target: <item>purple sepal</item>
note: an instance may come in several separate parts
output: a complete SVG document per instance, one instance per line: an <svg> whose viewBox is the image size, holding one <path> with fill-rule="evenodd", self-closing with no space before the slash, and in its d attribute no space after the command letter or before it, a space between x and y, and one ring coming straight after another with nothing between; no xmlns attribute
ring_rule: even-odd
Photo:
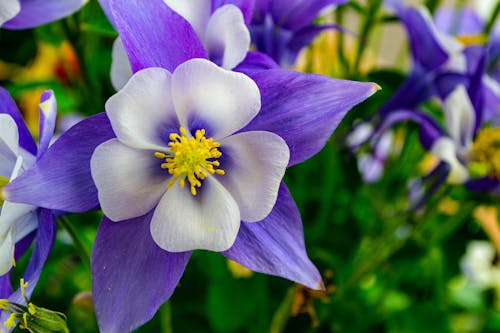
<svg viewBox="0 0 500 333"><path fill-rule="evenodd" d="M39 114L39 142L37 155L37 159L40 159L49 147L55 128L57 113L56 101L53 90L49 90L43 92L40 99Z"/></svg>
<svg viewBox="0 0 500 333"><path fill-rule="evenodd" d="M420 140L423 146L426 150L430 150L435 140L445 135L443 129L429 116L416 110L408 109L402 109L398 110L395 110L390 113L384 118L382 123L377 127L372 139L376 141L388 130L394 125L401 122L410 120L416 122L420 127Z"/></svg>
<svg viewBox="0 0 500 333"><path fill-rule="evenodd" d="M311 24L323 9L331 5L338 5L346 3L348 0L275 0L271 2L270 7L274 22L276 22L283 27L290 30L297 31Z"/></svg>
<svg viewBox="0 0 500 333"><path fill-rule="evenodd" d="M237 238L233 246L222 254L231 259L254 271L282 277L301 284L313 289L324 289L323 283L320 274L308 257L305 248L302 224L299 212L286 186L282 182L278 195L277 202L270 214L262 221L251 223L242 222Z"/></svg>
<svg viewBox="0 0 500 333"><path fill-rule="evenodd" d="M405 27L410 40L411 51L413 56L413 59L427 70L433 70L443 65L448 59L448 53L443 49L438 40L435 32L432 27L433 23L429 13L425 11L424 7L420 7L420 10L412 7L399 7L398 11L398 15Z"/></svg>
<svg viewBox="0 0 500 333"><path fill-rule="evenodd" d="M13 292L13 291L10 280L10 273L8 273L1 276L0 277L0 299L7 299ZM1 315L1 310L0 313Z"/></svg>
<svg viewBox="0 0 500 333"><path fill-rule="evenodd" d="M212 11L214 11L219 8L225 5L231 4L236 6L239 7L243 15L245 22L246 25L249 25L252 19L254 9L255 5L255 0L212 0Z"/></svg>
<svg viewBox="0 0 500 333"><path fill-rule="evenodd" d="M434 84L435 75L426 71L426 70L417 64L416 64L408 77L384 106L380 109L379 113L383 117L394 110L404 108L413 108L418 106L427 100L432 96L436 94L436 90Z"/></svg>
<svg viewBox="0 0 500 333"><path fill-rule="evenodd" d="M150 231L152 212L144 216L126 221L114 222L104 218L99 227L92 254L92 275L93 297L100 330L107 333L116 333L129 332L151 319L161 305L171 296L183 273L190 256L191 252L177 253L170 253L159 248L153 240Z"/></svg>
<svg viewBox="0 0 500 333"><path fill-rule="evenodd" d="M370 96L377 90L378 86L372 83L338 80L319 75L298 73L298 72L279 69L248 73L257 84L261 93L262 108L259 113L242 131L262 130L276 133L286 141L291 152L289 166L302 162L317 153L324 145L345 115L350 109Z"/></svg>
<svg viewBox="0 0 500 333"><path fill-rule="evenodd" d="M468 47L464 52L468 62L468 66L470 73L469 83L467 90L471 102L474 108L475 116L475 132L479 129L483 121L484 115L484 89L483 81L486 71L486 51L483 47L477 46Z"/></svg>
<svg viewBox="0 0 500 333"><path fill-rule="evenodd" d="M476 192L490 192L496 190L500 187L500 183L498 179L487 177L483 177L481 178L474 179L468 180L465 184L465 186L470 190Z"/></svg>
<svg viewBox="0 0 500 333"><path fill-rule="evenodd" d="M434 15L434 21L438 30L443 33L450 35L475 35L481 33L483 29L484 23L473 8L468 6L460 7L443 6L438 9Z"/></svg>
<svg viewBox="0 0 500 333"><path fill-rule="evenodd" d="M11 116L14 120L17 125L19 134L19 143L22 148L34 155L36 155L37 149L36 145L25 123L21 114L14 101L8 92L8 91L1 87L0 88L0 114L7 114Z"/></svg>
<svg viewBox="0 0 500 333"><path fill-rule="evenodd" d="M235 71L245 73L249 76L249 73L255 73L259 71L273 69L279 69L280 67L274 60L265 54L259 52L251 51L247 53L247 54L244 60L236 67L232 70Z"/></svg>
<svg viewBox="0 0 500 333"><path fill-rule="evenodd" d="M86 2L86 0L20 0L21 10L15 17L4 24L1 28L12 29L24 29L31 28L57 20L72 14L83 6Z"/></svg>
<svg viewBox="0 0 500 333"><path fill-rule="evenodd" d="M28 284L25 290L28 298L30 297L38 281L42 268L48 257L55 239L56 231L56 224L52 212L46 209L38 209L38 217L39 223L36 235L34 248L27 267L22 277ZM9 301L24 304L24 299L19 288L8 298ZM4 322L9 317L7 313L3 312L0 317L0 322Z"/></svg>
<svg viewBox="0 0 500 333"><path fill-rule="evenodd" d="M150 67L162 67L171 72L180 64L192 58L207 58L206 50L189 23L177 13L172 10L161 0L130 0L126 1L110 0L110 5L115 24L129 58L131 66L134 72Z"/></svg>
<svg viewBox="0 0 500 333"><path fill-rule="evenodd" d="M18 177L9 184L4 189L7 200L22 203L26 203L41 207L72 212L81 212L89 210L98 206L97 190L92 179L90 169L90 159L95 148L100 144L115 137L113 130L105 113L101 113L84 120L73 127L61 136L47 151L43 157L31 168ZM35 185L44 191L32 191Z"/></svg>

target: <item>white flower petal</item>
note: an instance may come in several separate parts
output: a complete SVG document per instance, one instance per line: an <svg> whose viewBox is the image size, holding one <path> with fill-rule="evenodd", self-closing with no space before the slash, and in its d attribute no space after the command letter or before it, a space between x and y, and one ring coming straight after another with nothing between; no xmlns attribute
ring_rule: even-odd
<svg viewBox="0 0 500 333"><path fill-rule="evenodd" d="M216 10L210 18L207 28L204 40L204 44L207 49L210 59L226 69L231 69L237 66L245 57L249 49L251 39L249 31L245 24L243 15L240 9L233 5L225 5Z"/></svg>
<svg viewBox="0 0 500 333"><path fill-rule="evenodd" d="M0 1L0 27L6 22L15 17L19 13L21 8L20 5L20 1L18 0L4 0Z"/></svg>
<svg viewBox="0 0 500 333"><path fill-rule="evenodd" d="M154 151L143 150L131 148L123 144L118 139L112 139L98 146L91 157L91 171L93 179L98 190L98 197L104 214L113 221L119 221L144 215L150 211L158 202L165 191L170 177L167 171L160 169L161 160L154 157Z"/></svg>
<svg viewBox="0 0 500 333"><path fill-rule="evenodd" d="M14 239L16 243L38 228L38 216L37 209L35 209L17 219L12 229Z"/></svg>
<svg viewBox="0 0 500 333"><path fill-rule="evenodd" d="M180 65L173 73L172 86L173 101L181 124L191 129L205 128L207 132L207 137L212 137L216 140L227 136L237 131L246 125L256 116L260 109L260 92L254 81L243 74L225 70L205 59L192 59Z"/></svg>
<svg viewBox="0 0 500 333"><path fill-rule="evenodd" d="M14 244L13 237L10 231L4 238L0 238L0 276L4 275L9 272L13 265L13 258Z"/></svg>
<svg viewBox="0 0 500 333"><path fill-rule="evenodd" d="M210 16L211 10L211 0L163 0L169 7L189 22L194 29L200 39L201 39L205 32L206 27Z"/></svg>
<svg viewBox="0 0 500 333"><path fill-rule="evenodd" d="M188 187L182 188L177 183L165 193L154 212L150 228L154 241L162 248L170 252L180 252L201 249L216 251L225 251L233 245L240 226L240 216L238 205L227 190L216 180L209 175L203 183L196 197L191 194Z"/></svg>
<svg viewBox="0 0 500 333"><path fill-rule="evenodd" d="M133 74L131 66L127 55L122 42L120 38L117 38L113 44L112 53L112 59L110 76L113 87L118 91L124 87Z"/></svg>
<svg viewBox="0 0 500 333"><path fill-rule="evenodd" d="M217 180L221 182L231 194L238 204L242 221L251 222L261 221L270 213L276 202L279 187L289 161L290 154L289 149L285 141L274 133L262 131L254 131L236 134L221 141L221 147L228 160L222 167L225 171L225 175L217 176Z"/></svg>
<svg viewBox="0 0 500 333"><path fill-rule="evenodd" d="M451 171L448 180L451 183L456 184L460 184L465 182L468 178L468 171L457 158L457 147L455 143L451 138L447 137L442 137L436 140L431 149L431 154L439 158L449 164Z"/></svg>
<svg viewBox="0 0 500 333"><path fill-rule="evenodd" d="M134 74L125 86L107 101L105 107L113 129L119 140L125 144L135 148L163 150L168 140L168 130L178 130L178 122L173 107L171 96L171 75L167 70L159 68L147 68Z"/></svg>
<svg viewBox="0 0 500 333"><path fill-rule="evenodd" d="M0 239L4 237L9 233L11 229L16 227L25 217L30 215L36 211L38 207L31 205L16 203L5 201L1 208L0 219ZM19 232L23 235L22 226L22 222L19 226Z"/></svg>
<svg viewBox="0 0 500 333"><path fill-rule="evenodd" d="M10 177L13 169L16 162L18 150L18 143L19 139L18 130L17 126L14 120L9 115L5 114L0 114L0 176L5 177Z"/></svg>
<svg viewBox="0 0 500 333"><path fill-rule="evenodd" d="M464 86L460 85L449 95L445 101L444 107L445 111L445 119L449 134L454 141L461 152L469 149L473 139L475 124L475 114L473 106L469 98L466 90Z"/></svg>

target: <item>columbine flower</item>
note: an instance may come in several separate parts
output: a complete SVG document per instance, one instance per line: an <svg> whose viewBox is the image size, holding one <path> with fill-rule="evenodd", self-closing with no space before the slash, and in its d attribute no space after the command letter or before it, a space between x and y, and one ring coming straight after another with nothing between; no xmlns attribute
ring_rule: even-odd
<svg viewBox="0 0 500 333"><path fill-rule="evenodd" d="M240 8L232 4L226 4L209 0L192 1L178 0L163 0L164 4L159 3L157 10L166 10L165 5L173 11L168 14L182 22L184 30L193 30L204 48L203 53L207 55L210 60L226 69L233 69L245 59L249 50L250 42L250 34L245 24L245 19ZM111 74L111 80L115 89L120 90L132 75L132 70L121 39L117 38L113 46ZM101 0L101 4L108 14L109 20L115 21L107 0Z"/></svg>
<svg viewBox="0 0 500 333"><path fill-rule="evenodd" d="M285 185L280 182L286 151L290 153L288 167L304 161L321 149L348 110L379 89L376 84L345 81L279 69L248 71L246 76L228 71L198 57L202 45L192 28L185 30L186 21L159 0L110 1L118 30L135 74L127 86L107 103L107 113L91 117L74 126L54 143L35 167L14 180L4 191L7 198L54 209L76 212L96 208L101 198L104 211L112 215L102 220L92 253L93 295L99 325L102 332L127 332L146 322L171 295L181 277L191 253L188 249L201 248L224 250L223 255L254 271L284 277L316 289L322 287L321 277L305 252L300 214ZM132 171L135 176L112 183L100 175L104 167L102 163L111 163L120 180ZM139 198L116 209L112 208L113 192L119 198ZM112 160L102 155L113 144ZM45 191L32 191L32 183L38 183ZM183 224L169 223L187 216ZM191 162L180 156L196 156ZM153 113L155 123L145 117ZM166 229L179 234L166 234ZM247 142L237 140L248 136ZM99 190L94 186L92 172ZM172 203L181 200L173 209ZM125 221L114 221L136 216Z"/></svg>
<svg viewBox="0 0 500 333"><path fill-rule="evenodd" d="M459 86L448 98L444 105L447 136L443 136L434 141L431 147L431 153L447 163L451 169L448 180L453 183L464 183L470 180L469 184L473 189L482 190L491 190L499 185L500 175L500 163L498 145L500 141L500 129L486 124L482 126L481 121L472 103L466 90L463 86Z"/></svg>
<svg viewBox="0 0 500 333"><path fill-rule="evenodd" d="M0 27L8 29L24 29L31 28L51 22L70 15L82 7L86 2L86 0L47 0L41 1L19 0L2 0L0 3Z"/></svg>
<svg viewBox="0 0 500 333"><path fill-rule="evenodd" d="M139 71L119 93L112 97L106 104L106 112L117 138L107 141L96 148L91 161L92 175L98 190L99 200L104 214L113 221L122 221L152 213L151 234L157 245L171 253L201 249L225 251L233 245L241 220L248 222L260 221L268 215L275 204L281 179L289 160L289 150L284 140L274 133L263 131L238 132L260 111L260 96L258 88L252 80L243 74L225 71L205 59L194 59L180 65L172 74L163 69L152 68Z"/></svg>
<svg viewBox="0 0 500 333"><path fill-rule="evenodd" d="M401 2L393 0L385 1L394 8L399 18L405 27L409 38L413 64L412 70L408 78L388 102L380 109L380 115L383 119L392 111L403 108L415 108L433 96L437 96L444 100L459 84L468 84L475 72L480 56L484 52L484 48L478 45L474 45L463 38L458 38L439 31L430 14L426 8L422 6L417 8L404 6ZM489 79L487 75L483 75L481 86L485 94L492 94L500 99L500 89Z"/></svg>
<svg viewBox="0 0 500 333"><path fill-rule="evenodd" d="M298 54L305 46L309 45L314 38L321 32L326 29L337 28L333 25L318 25L312 24L322 10L329 6L343 4L347 0L310 0L306 1L272 0L256 1L254 14L250 28L252 40L258 51L262 52L272 57L275 61L284 66L290 66L294 64Z"/></svg>
<svg viewBox="0 0 500 333"><path fill-rule="evenodd" d="M54 239L55 233L55 224L51 210L40 208L36 205L30 205L7 199L3 188L17 177L36 165L36 161L43 156L48 147L54 127L56 112L55 100L52 92L48 91L42 94L40 106L40 132L39 147L37 148L14 102L6 91L0 88L0 202L1 206L0 217L0 298L7 298L13 302L20 302L22 296L20 291L13 292L9 273L16 260L25 252L35 237L35 246L29 263L24 275L30 286L27 290L27 294L30 295L37 281ZM6 314L0 311L0 320L5 319Z"/></svg>

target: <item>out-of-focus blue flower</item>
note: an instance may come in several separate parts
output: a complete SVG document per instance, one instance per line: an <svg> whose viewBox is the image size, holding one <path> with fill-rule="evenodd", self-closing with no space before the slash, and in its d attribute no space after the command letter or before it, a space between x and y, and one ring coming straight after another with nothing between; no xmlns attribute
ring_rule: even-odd
<svg viewBox="0 0 500 333"><path fill-rule="evenodd" d="M336 28L336 26L330 24L326 25L315 25L314 21L319 15L322 10L329 6L344 4L347 0L256 0L253 18L250 27L250 31L252 36L252 40L258 51L265 53L271 57L282 66L289 66L293 65L300 51L305 47L310 44L315 37L321 32L326 29Z"/></svg>
<svg viewBox="0 0 500 333"><path fill-rule="evenodd" d="M0 299L6 299L11 302L18 303L23 302L23 296L20 290L14 292L10 279L10 272L14 264L24 253L34 240L35 246L28 265L23 275L29 285L26 289L26 295L31 295L54 240L56 228L52 211L38 206L21 203L15 200L10 200L3 188L16 178L35 166L37 162L44 154L48 148L55 124L56 110L55 98L51 91L47 91L42 94L40 104L40 132L38 148L35 144L14 102L6 90L0 87L0 210ZM9 314L0 311L0 322L4 322ZM31 186L36 187L37 183Z"/></svg>
<svg viewBox="0 0 500 333"><path fill-rule="evenodd" d="M375 84L339 80L280 69L259 70L239 67L243 74L229 71L200 58L207 58L206 49L189 23L160 0L110 1L115 24L135 74L123 89L108 101L105 114L99 114L81 122L60 137L34 168L16 179L7 189L10 199L22 197L27 203L73 212L89 210L101 204L106 215L99 228L92 255L93 295L99 326L103 332L128 332L150 319L161 304L169 298L182 275L192 250L198 248L212 249L254 271L284 277L312 288L322 288L321 276L306 254L299 212L287 188L281 181L283 165L291 166L306 160L321 149L348 110L378 90ZM182 158L193 154L206 154L197 160L201 168ZM49 191L51 196L29 189L33 181ZM183 217L192 217L182 223L176 223ZM112 197L127 199L114 203Z"/></svg>
<svg viewBox="0 0 500 333"><path fill-rule="evenodd" d="M72 14L83 6L87 0L2 0L0 3L0 27L7 29L24 29L31 28L57 20Z"/></svg>
<svg viewBox="0 0 500 333"><path fill-rule="evenodd" d="M413 67L407 79L397 91L372 119L374 131L372 136L368 137L366 141L371 147L375 147L384 133L396 123L409 120L417 122L420 126L420 137L423 147L430 150L435 139L443 135L443 130L426 114L413 111L434 96L444 101L459 85L465 86L478 101L473 103L477 104L475 131L485 121L496 123L500 120L500 85L489 76L481 67L488 49L488 45L466 45L456 36L448 33L474 33L480 30L478 17L469 17L470 10L457 13L467 17L462 20L466 23L459 28L455 28L448 13L438 11L436 24L425 7L406 7L399 1L390 0L385 3L393 8L405 27L409 38L413 62Z"/></svg>

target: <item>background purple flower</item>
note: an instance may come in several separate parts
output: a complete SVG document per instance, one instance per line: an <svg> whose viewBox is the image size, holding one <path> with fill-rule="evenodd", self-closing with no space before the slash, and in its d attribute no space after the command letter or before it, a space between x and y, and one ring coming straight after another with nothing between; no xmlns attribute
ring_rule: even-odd
<svg viewBox="0 0 500 333"><path fill-rule="evenodd" d="M0 4L0 27L7 29L24 29L31 28L57 20L72 14L83 6L87 0L7 0L2 0Z"/></svg>

